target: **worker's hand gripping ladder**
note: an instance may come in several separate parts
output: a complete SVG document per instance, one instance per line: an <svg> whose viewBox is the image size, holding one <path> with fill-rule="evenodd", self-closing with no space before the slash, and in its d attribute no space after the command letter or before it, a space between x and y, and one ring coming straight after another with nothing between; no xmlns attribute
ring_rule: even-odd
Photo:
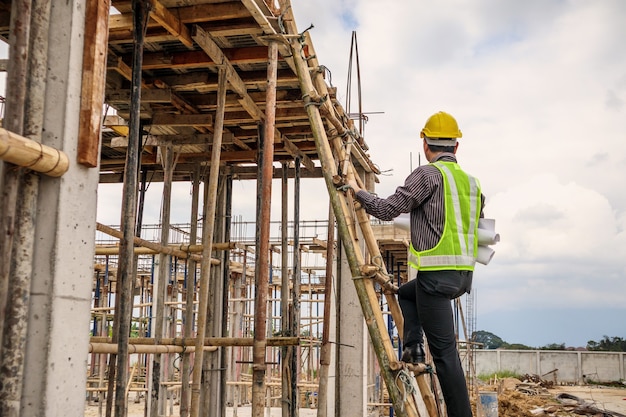
<svg viewBox="0 0 626 417"><path fill-rule="evenodd" d="M350 154L354 135L349 126L349 121L345 114L340 116L330 100L326 84L322 77L308 33L298 34L289 4L283 5L284 13L281 18L292 53L292 63L297 71L321 166L335 216L339 235L342 241L360 303L370 336L395 413L400 417L415 417L419 416L414 387L414 381L406 365L398 360L384 322L383 315L379 307L374 281L382 286L394 320L401 334L403 320L395 294L397 290L389 278L365 210L354 206L351 194L337 189L345 178L354 178L355 174ZM412 366L421 396L430 417L438 416L437 407L427 379L425 365ZM356 228L358 224L364 238L371 263L366 263L366 258L357 243ZM328 139L322 118L322 113L332 126L332 139Z"/></svg>

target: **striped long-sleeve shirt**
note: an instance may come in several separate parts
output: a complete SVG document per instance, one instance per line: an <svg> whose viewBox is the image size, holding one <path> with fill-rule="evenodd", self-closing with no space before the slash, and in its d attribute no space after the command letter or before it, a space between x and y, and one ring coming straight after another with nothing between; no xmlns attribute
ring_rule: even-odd
<svg viewBox="0 0 626 417"><path fill-rule="evenodd" d="M442 175L436 167L429 164L416 168L406 179L404 185L398 187L393 195L386 198L380 198L366 191L362 190L356 194L356 198L360 201L367 213L379 219L387 221L392 220L402 213L410 213L410 220L411 240L414 248L418 251L428 250L434 247L440 239L443 231L445 217L444 202L444 184ZM441 153L432 161L457 162L454 153ZM481 196L482 201L484 205L484 197Z"/></svg>

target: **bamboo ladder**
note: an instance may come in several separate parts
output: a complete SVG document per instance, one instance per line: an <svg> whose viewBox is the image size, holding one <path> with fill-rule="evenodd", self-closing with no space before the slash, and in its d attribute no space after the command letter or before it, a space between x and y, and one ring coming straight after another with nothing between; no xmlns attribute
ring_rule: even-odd
<svg viewBox="0 0 626 417"><path fill-rule="evenodd" d="M288 0L282 3L282 21L291 50L293 61L297 70L306 110L310 121L323 174L335 216L339 235L342 241L355 286L370 336L395 413L400 417L419 417L417 395L414 388L416 383L429 416L438 417L438 409L427 378L428 367L422 364L409 366L398 361L380 309L374 281L381 285L395 322L402 334L403 318L395 295L397 288L389 278L367 214L361 207L355 204L351 195L338 190L344 178L354 178L360 182L360 178L356 175L350 154L352 136L346 114L339 114L330 101L328 91L308 33L298 34ZM357 239L356 225L360 227L370 257L361 252ZM329 142L322 119L321 112L331 122L333 131Z"/></svg>

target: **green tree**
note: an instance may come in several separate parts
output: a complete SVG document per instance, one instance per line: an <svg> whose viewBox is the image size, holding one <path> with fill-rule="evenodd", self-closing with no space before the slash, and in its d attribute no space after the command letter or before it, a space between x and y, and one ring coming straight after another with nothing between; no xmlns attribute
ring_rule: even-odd
<svg viewBox="0 0 626 417"><path fill-rule="evenodd" d="M540 350L566 350L566 348L565 343L559 343L561 344L554 343L553 343L537 348Z"/></svg>
<svg viewBox="0 0 626 417"><path fill-rule="evenodd" d="M626 351L626 340L621 337L609 337L605 335L602 340L598 342L591 340L587 342L587 349L593 351L605 351L622 352Z"/></svg>
<svg viewBox="0 0 626 417"><path fill-rule="evenodd" d="M501 348L505 349L516 350L532 350L533 348L523 344L519 343L515 343L511 344L504 342L501 347Z"/></svg>
<svg viewBox="0 0 626 417"><path fill-rule="evenodd" d="M484 349L496 349L503 346L505 343L501 338L494 334L483 330L479 330L481 331L476 331L472 334L472 338L474 342L481 343Z"/></svg>

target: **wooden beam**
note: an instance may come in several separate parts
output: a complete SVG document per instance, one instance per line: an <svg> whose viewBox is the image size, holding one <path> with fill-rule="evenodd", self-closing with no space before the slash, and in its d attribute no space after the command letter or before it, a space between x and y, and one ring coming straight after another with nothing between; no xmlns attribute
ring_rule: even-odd
<svg viewBox="0 0 626 417"><path fill-rule="evenodd" d="M282 141L284 145L284 149L292 156L295 158L298 157L301 159L301 162L309 171L313 172L315 169L315 165L313 161L307 156L295 145L290 141L283 136Z"/></svg>
<svg viewBox="0 0 626 417"><path fill-rule="evenodd" d="M150 17L160 24L171 34L181 41L186 46L191 49L194 43L190 36L188 28L182 23L180 19L175 16L157 0L149 0L152 7L150 11Z"/></svg>
<svg viewBox="0 0 626 417"><path fill-rule="evenodd" d="M98 166L98 154L100 146L100 134L105 84L107 51L108 23L110 5L109 0L93 0L86 3L86 21L90 23L85 25L84 40L81 102L80 109L80 117L77 150L77 162L91 168Z"/></svg>

